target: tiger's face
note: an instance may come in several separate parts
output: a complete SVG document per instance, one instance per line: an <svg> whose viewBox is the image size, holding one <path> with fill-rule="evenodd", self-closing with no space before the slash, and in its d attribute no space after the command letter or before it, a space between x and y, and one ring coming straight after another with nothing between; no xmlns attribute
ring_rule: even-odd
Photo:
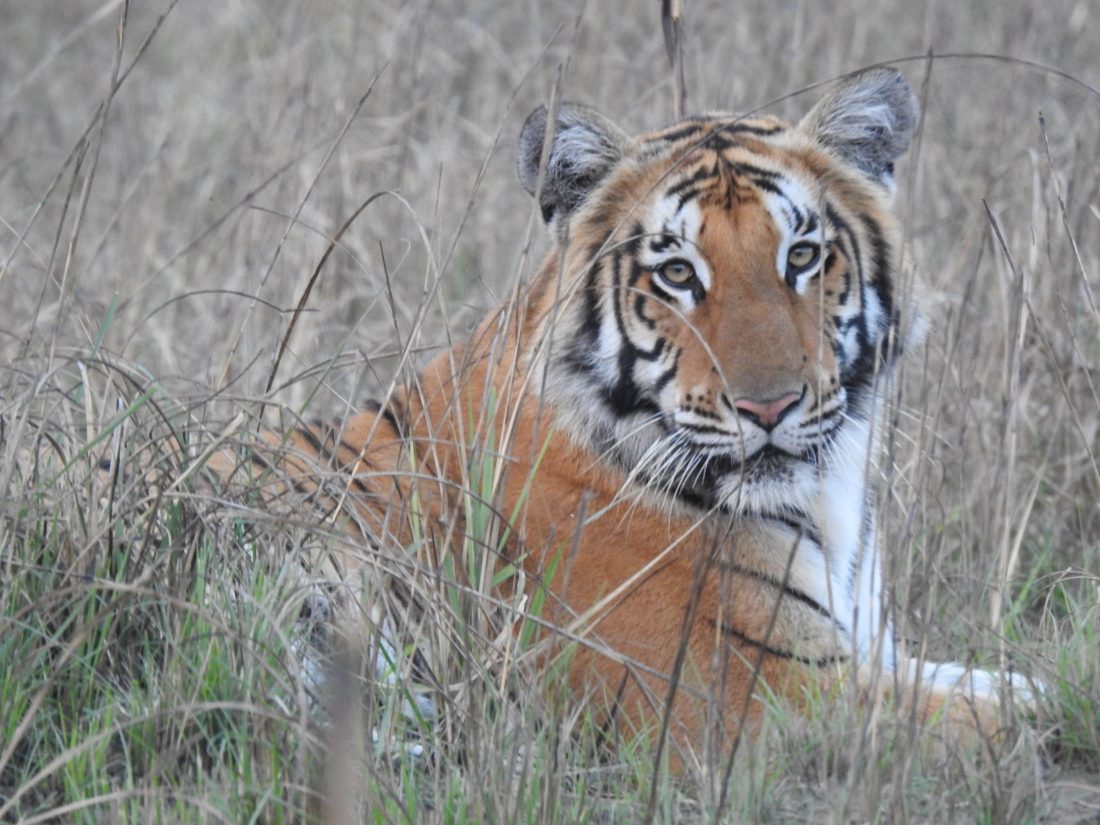
<svg viewBox="0 0 1100 825"><path fill-rule="evenodd" d="M555 315L548 392L564 427L668 502L756 515L810 512L825 475L863 470L873 386L896 314L892 293L894 222L890 213L893 161L906 148L917 116L911 90L900 74L889 70L864 74L825 99L799 125L719 116L695 119L629 140L588 109L561 123L545 177L543 209L563 233L569 286ZM560 178L581 171L594 183L565 187ZM581 120L601 137L586 142ZM553 157L559 144L568 157Z"/></svg>

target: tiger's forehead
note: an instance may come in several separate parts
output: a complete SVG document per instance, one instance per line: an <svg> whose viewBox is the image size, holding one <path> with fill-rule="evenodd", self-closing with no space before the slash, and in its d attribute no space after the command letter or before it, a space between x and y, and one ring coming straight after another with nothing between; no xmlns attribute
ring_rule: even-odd
<svg viewBox="0 0 1100 825"><path fill-rule="evenodd" d="M732 221L748 212L766 212L771 216L781 235L798 235L814 233L820 229L820 217L824 210L824 183L803 166L791 162L791 152L782 146L761 148L756 140L744 144L739 141L718 150L703 143L670 153L661 175L660 185L653 187L645 224L650 232L669 233L694 240L701 221L688 218L702 208L710 212L727 213Z"/></svg>
<svg viewBox="0 0 1100 825"><path fill-rule="evenodd" d="M820 161L787 124L775 118L744 120L722 114L693 118L638 137L635 145L640 156L660 173L660 183L653 188L663 197L675 196L681 204L693 199L727 208L753 200L767 201L777 197L788 202L788 209L793 215L809 208L810 203L823 201L825 186Z"/></svg>
<svg viewBox="0 0 1100 825"><path fill-rule="evenodd" d="M641 144L653 149L667 148L672 145L707 145L716 150L741 143L747 138L770 139L789 131L791 127L783 121L773 117L753 118L744 118L725 113L714 113L694 116L651 132L639 135L637 141Z"/></svg>

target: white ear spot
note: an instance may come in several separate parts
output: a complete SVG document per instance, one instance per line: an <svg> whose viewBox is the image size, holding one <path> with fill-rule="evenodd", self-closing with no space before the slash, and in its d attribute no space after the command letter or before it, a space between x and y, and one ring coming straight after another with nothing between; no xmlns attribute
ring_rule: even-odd
<svg viewBox="0 0 1100 825"><path fill-rule="evenodd" d="M916 97L906 78L897 69L883 68L862 73L846 81L820 101L801 122L800 128L848 163L880 182L889 189L893 187L893 164L909 147L919 119L919 110Z"/></svg>

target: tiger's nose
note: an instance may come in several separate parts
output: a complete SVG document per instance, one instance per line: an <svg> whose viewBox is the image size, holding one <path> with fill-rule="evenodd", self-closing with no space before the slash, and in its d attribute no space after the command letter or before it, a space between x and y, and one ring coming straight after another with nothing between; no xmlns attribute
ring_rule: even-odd
<svg viewBox="0 0 1100 825"><path fill-rule="evenodd" d="M798 403L802 398L802 393L791 392L778 398L760 401L753 399L745 398L737 399L734 403L734 407L739 414L744 416L765 430L770 432Z"/></svg>

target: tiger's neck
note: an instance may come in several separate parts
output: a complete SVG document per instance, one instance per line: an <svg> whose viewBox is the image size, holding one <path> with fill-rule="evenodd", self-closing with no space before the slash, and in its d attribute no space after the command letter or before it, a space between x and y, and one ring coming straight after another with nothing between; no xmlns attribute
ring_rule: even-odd
<svg viewBox="0 0 1100 825"><path fill-rule="evenodd" d="M702 517L732 520L733 524L770 524L776 527L777 551L770 574L781 580L786 575L817 584L811 596L828 608L847 633L856 659L863 661L880 650L888 666L893 666L892 639L879 646L879 640L892 634L882 606L882 563L876 544L874 505L868 482L877 448L875 417L880 406L872 390L863 415L850 418L842 445L823 452L820 463L803 476L790 496L780 500L746 501L710 490L705 472L673 491L667 483L646 475L645 466L653 461L654 447L665 434L654 405L639 399L623 376L621 355L616 356L606 334L592 334L577 313L560 313L549 357L537 361L536 373L544 374L543 399L553 411L555 423L578 448L590 454L593 460L615 468L622 480L622 494L639 505L695 521ZM800 547L791 560L789 550L794 535Z"/></svg>
<svg viewBox="0 0 1100 825"><path fill-rule="evenodd" d="M876 446L872 421L861 417L850 418L842 448L826 450L817 466L800 478L790 497L766 502L725 499L702 487L703 477L676 490L645 474L654 446L665 433L654 406L632 396L619 371L622 365L591 344L577 313L562 311L552 318L556 327L549 335L544 291L534 284L517 314L498 313L486 320L465 345L442 355L421 374L422 385L430 387L437 376L443 385L437 398L462 398L462 404L447 403L448 412L428 413L436 421L464 410L452 443L467 442L471 420L497 419L486 431L502 435L511 410L518 411L511 443L498 445L522 464L530 462L555 429L555 462L573 467L570 483L597 489L604 505L617 500L656 512L687 529L705 520L732 530L762 528L774 534L776 551L764 561L769 576L807 582L808 595L829 609L858 660L865 660L891 632L882 607L882 568L875 542L873 503L866 484ZM888 667L893 663L892 640L882 648ZM489 386L493 387L492 410L485 409ZM871 417L878 404L867 404ZM532 476L539 487L539 469Z"/></svg>

